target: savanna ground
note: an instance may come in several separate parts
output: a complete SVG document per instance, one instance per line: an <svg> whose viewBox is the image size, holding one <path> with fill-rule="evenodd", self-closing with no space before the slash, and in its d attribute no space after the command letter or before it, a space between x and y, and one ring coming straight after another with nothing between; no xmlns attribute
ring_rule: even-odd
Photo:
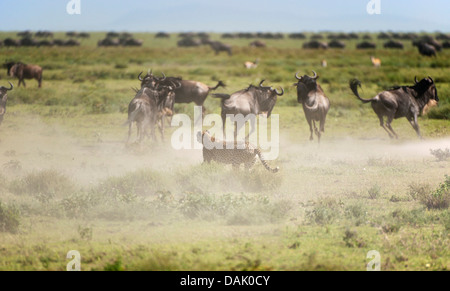
<svg viewBox="0 0 450 291"><path fill-rule="evenodd" d="M449 160L447 149L450 145L450 51L443 51L435 58L421 57L408 40L404 51L382 49L382 41L376 40L378 50L355 50L356 41L347 41L347 49L303 50L301 40L266 40L268 48L249 48L250 41L241 39L224 40L233 45L234 56L214 55L210 47L176 48L176 34L169 39L155 39L153 34L134 34L145 41L142 48L97 48L96 43L105 33L95 33L77 48L0 48L1 61L12 59L44 66L43 88L38 90L36 80L27 80L27 88L16 88L10 92L5 120L0 128L0 270L65 270L70 260L65 257L71 249L81 252L81 270L366 270L368 251L375 250L380 253L382 270L449 270L450 266ZM217 164L202 165L201 150L172 150L169 128L165 142L146 141L140 146L125 147L127 128L123 126L129 101L135 96L132 87L140 86L136 75L150 68L155 72L201 81L213 87L220 79L229 86L216 92L231 93L265 78L267 84L286 89L272 113L280 116L280 156L268 164L282 168L278 174L270 174L258 162L251 172L232 172L230 167ZM363 83L362 96L367 98L394 85L412 85L416 74L420 79L431 75L436 82L441 103L430 115L418 119L425 139L420 141L406 119L394 120L393 127L401 137L397 140L390 140L369 105L361 105L348 88L348 80L357 76ZM296 101L295 73L312 75L312 69L320 75L319 81L332 103L321 145L309 141L309 130L303 113ZM205 103L208 113L220 113L220 102L210 96ZM176 105L176 112L193 115L193 105ZM245 70L242 62L260 60L257 70ZM6 86L8 80L17 85L2 68L0 72L0 85ZM382 59L382 67L375 70L370 61L371 54ZM16 33L0 33L1 40ZM319 66L322 59L327 59L328 67Z"/></svg>

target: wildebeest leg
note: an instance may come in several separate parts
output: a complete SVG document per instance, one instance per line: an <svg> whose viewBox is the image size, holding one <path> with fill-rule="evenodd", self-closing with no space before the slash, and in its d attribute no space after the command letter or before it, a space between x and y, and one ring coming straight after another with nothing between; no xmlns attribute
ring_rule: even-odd
<svg viewBox="0 0 450 291"><path fill-rule="evenodd" d="M392 116L388 116L386 124L388 128L394 135L397 140L398 138L398 136L393 129L391 125L392 121L393 121L393 117Z"/></svg>
<svg viewBox="0 0 450 291"><path fill-rule="evenodd" d="M320 132L316 126L316 123L314 119L313 121L314 131L318 137L320 142L320 136L321 136Z"/></svg>
<svg viewBox="0 0 450 291"><path fill-rule="evenodd" d="M164 124L165 114L163 114L161 118L160 130L161 136L161 140L164 141Z"/></svg>
<svg viewBox="0 0 450 291"><path fill-rule="evenodd" d="M129 143L132 130L132 126L133 122L131 122L129 123L128 136L126 144L127 142L127 144Z"/></svg>
<svg viewBox="0 0 450 291"><path fill-rule="evenodd" d="M247 142L251 134L253 134L255 132L256 116L251 116L250 118L251 128L249 132L245 139Z"/></svg>
<svg viewBox="0 0 450 291"><path fill-rule="evenodd" d="M24 88L26 88L26 84L24 79L20 80L22 81ZM20 84L20 81L19 82Z"/></svg>
<svg viewBox="0 0 450 291"><path fill-rule="evenodd" d="M313 129L311 119L307 119L308 125L309 123L310 131L310 141L314 140L313 139Z"/></svg>
<svg viewBox="0 0 450 291"><path fill-rule="evenodd" d="M388 133L390 138L392 139L393 137L391 133L389 131L385 126L384 123L383 116L378 116L380 121L380 126Z"/></svg>
<svg viewBox="0 0 450 291"><path fill-rule="evenodd" d="M415 116L409 119L410 123L416 132L419 138L422 139L424 138L421 135L420 129L418 124L417 115L415 115Z"/></svg>

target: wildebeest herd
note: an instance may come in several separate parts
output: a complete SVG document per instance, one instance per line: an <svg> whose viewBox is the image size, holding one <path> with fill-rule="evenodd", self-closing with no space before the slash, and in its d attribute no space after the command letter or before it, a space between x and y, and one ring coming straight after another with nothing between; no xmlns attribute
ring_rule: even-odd
<svg viewBox="0 0 450 291"><path fill-rule="evenodd" d="M166 75L158 77L149 70L145 76L139 73L140 89L136 89L136 95L128 104L128 118L125 124L129 126L127 144L131 138L133 123L137 125L137 142L142 142L147 136L156 141L155 127L159 128L162 140L164 137L165 119L173 115L175 103L192 103L203 108L204 114L204 102L209 94L221 87L226 88L224 82L220 81L213 87L200 82ZM437 104L439 99L435 82L430 76L419 81L415 77L413 85L398 87L382 92L370 99L364 99L359 95L358 88L362 83L356 79L349 80L349 88L362 103L371 103L373 109L380 121L380 125L392 139L399 137L390 124L395 119L403 117L408 119L417 134L421 138L418 122L418 117ZM265 86L263 79L257 86L252 85L230 94L216 93L211 96L221 100L221 114L224 133L226 117L230 114L247 116L251 114L256 116L262 114L269 119L279 96L283 96L284 88L276 89L270 86ZM330 105L330 100L318 82L319 76L314 70L312 76L306 74L300 77L299 72L292 72L296 80L297 94L297 102L302 106L310 131L310 141L316 134L319 144L325 129L325 124ZM8 61L4 63L8 76L19 78L18 88L22 84L26 86L25 79L37 79L39 89L42 85L43 70L40 66ZM232 47L219 41L211 41L206 33L197 35L184 35L177 45L184 46L210 45L216 54L224 51L232 56ZM316 33L303 47L310 49L344 48L345 44L342 40L359 38L358 35L346 34L330 35L330 44L320 41L323 37ZM433 56L445 46L433 38L407 35L422 55ZM111 32L106 38L98 42L98 46L142 45L142 40L134 39L131 34L124 33L120 34ZM10 82L10 88L0 87L0 125L6 111L7 93L14 88ZM403 43L390 39L384 44L385 48L403 49ZM363 37L364 41L357 44L357 48L375 48L368 37ZM31 34L23 32L21 43L33 43ZM34 37L51 38L54 36L46 32L37 32ZM252 35L231 35L223 34L222 38L232 38L237 37L252 38ZM256 68L259 59L245 64L245 68ZM67 37L76 38L89 38L88 34L71 34ZM381 65L381 60L371 57L372 63L377 67ZM264 35L265 39L279 39L280 35ZM301 39L306 38L301 34L292 34L288 37ZM160 32L155 37L167 38L171 36ZM252 42L255 47L265 47L260 43ZM249 135L255 131L253 123ZM240 129L236 128L234 137ZM378 38L385 38L381 33Z"/></svg>

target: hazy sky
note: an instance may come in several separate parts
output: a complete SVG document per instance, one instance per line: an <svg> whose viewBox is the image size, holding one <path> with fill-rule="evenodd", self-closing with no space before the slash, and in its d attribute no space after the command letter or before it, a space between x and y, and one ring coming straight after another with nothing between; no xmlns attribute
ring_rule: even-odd
<svg viewBox="0 0 450 291"><path fill-rule="evenodd" d="M274 32L315 31L325 30L336 31L437 31L450 32L450 0L377 0L381 5L381 14L370 15L366 8L370 0L219 0L79 0L81 5L81 15L71 15L67 13L66 7L70 0L0 0L0 9L2 13L0 31L40 30L65 31L69 30L84 31L142 31L147 32L165 31L170 32L193 31L220 32L250 31L255 32L261 31Z"/></svg>

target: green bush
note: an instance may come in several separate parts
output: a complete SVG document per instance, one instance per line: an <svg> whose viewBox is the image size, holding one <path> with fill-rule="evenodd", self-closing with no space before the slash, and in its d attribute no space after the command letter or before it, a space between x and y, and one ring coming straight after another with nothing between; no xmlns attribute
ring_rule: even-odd
<svg viewBox="0 0 450 291"><path fill-rule="evenodd" d="M72 193L74 191L75 187L74 183L66 176L55 170L45 170L31 173L20 179L11 182L9 189L12 193L20 195L25 194L32 195L42 203L47 203L57 195L61 196Z"/></svg>
<svg viewBox="0 0 450 291"><path fill-rule="evenodd" d="M9 206L5 205L0 202L0 231L3 232L17 233L19 229L20 223L20 213L18 209L14 206Z"/></svg>
<svg viewBox="0 0 450 291"><path fill-rule="evenodd" d="M450 176L446 176L446 178L444 182L440 184L440 186L433 192L427 192L423 193L418 197L420 202L428 208L426 209L445 209L449 208L450 202Z"/></svg>

